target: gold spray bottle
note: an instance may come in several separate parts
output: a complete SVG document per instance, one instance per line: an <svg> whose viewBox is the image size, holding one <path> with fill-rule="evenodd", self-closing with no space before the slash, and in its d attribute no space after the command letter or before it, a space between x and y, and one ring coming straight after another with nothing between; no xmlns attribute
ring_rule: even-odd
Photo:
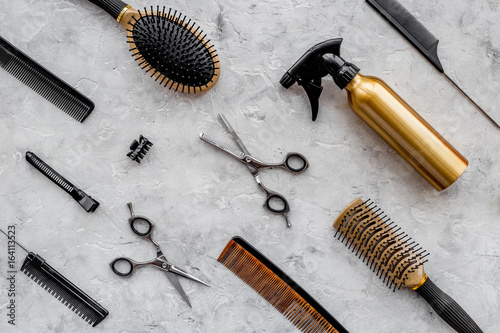
<svg viewBox="0 0 500 333"><path fill-rule="evenodd" d="M341 37L325 41L314 46L305 53L285 74L279 82L287 89L296 82L304 88L311 102L312 118L316 119L319 105L318 100L322 91L321 78L330 74L339 88L346 90L350 107L363 120L417 171L424 178L439 191L445 189L458 179L468 166L468 161L408 104L381 79L359 74L359 69L354 64L344 61L340 56Z"/></svg>

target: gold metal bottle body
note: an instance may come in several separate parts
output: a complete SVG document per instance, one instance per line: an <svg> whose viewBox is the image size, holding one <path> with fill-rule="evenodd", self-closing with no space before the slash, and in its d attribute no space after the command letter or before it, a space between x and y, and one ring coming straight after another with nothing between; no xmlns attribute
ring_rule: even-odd
<svg viewBox="0 0 500 333"><path fill-rule="evenodd" d="M381 79L374 77L364 76L358 73L345 88L347 92L349 104L352 110L361 118L377 133L400 155L425 179L439 191L445 189L458 179L468 166L468 160L452 146L428 123L409 105Z"/></svg>

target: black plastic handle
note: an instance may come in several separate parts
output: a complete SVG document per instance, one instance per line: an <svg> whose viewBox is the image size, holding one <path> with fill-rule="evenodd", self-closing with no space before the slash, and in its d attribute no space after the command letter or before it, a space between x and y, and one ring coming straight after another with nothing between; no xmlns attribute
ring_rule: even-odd
<svg viewBox="0 0 500 333"><path fill-rule="evenodd" d="M88 0L91 2L100 7L110 14L116 20L122 11L127 5L126 3L120 0Z"/></svg>
<svg viewBox="0 0 500 333"><path fill-rule="evenodd" d="M130 226L132 230L136 235L147 238L151 238L152 230L153 232L154 223L150 220L146 218L139 216L135 216L131 218L130 217L129 222ZM147 231L143 232L135 225L139 223L144 225L144 222L147 226Z"/></svg>
<svg viewBox="0 0 500 333"><path fill-rule="evenodd" d="M296 153L288 153L284 161L284 164L289 172L299 173L305 170L308 166L308 162L306 158L302 154ZM300 166L297 168L291 167L293 163L294 159L295 161L300 160Z"/></svg>
<svg viewBox="0 0 500 333"><path fill-rule="evenodd" d="M265 204L268 210L276 214L283 214L288 212L289 210L289 206L287 200L281 195L277 193L270 193L267 198ZM274 202L278 202L279 200L282 204L283 205L279 208L274 208L275 204L271 203Z"/></svg>
<svg viewBox="0 0 500 333"><path fill-rule="evenodd" d="M428 278L423 285L416 290L418 294L422 296L432 307L440 317L444 320L454 329L459 333L481 333L483 332L473 320L458 303L440 289Z"/></svg>
<svg viewBox="0 0 500 333"><path fill-rule="evenodd" d="M114 273L120 276L125 277L130 276L134 270L135 266L134 262L130 259L125 257L120 257L113 260L110 264L110 266ZM129 267L127 271L120 270L115 267L117 265L124 262L126 263L130 266Z"/></svg>

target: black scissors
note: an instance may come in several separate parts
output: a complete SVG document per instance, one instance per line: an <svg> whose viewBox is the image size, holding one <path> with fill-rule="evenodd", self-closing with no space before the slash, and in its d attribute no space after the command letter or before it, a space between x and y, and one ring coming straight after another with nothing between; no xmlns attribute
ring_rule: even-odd
<svg viewBox="0 0 500 333"><path fill-rule="evenodd" d="M289 205L284 196L265 187L260 179L259 170L266 168L281 168L294 173L302 173L308 166L308 161L302 154L296 153L288 153L281 163L265 163L253 157L246 148L237 134L223 115L219 113L219 118L223 125L231 135L242 151L236 150L227 145L209 137L203 133L200 134L200 139L218 148L234 157L246 165L252 174L256 182L265 193L266 197L265 205L268 210L276 214L280 214L284 216L288 227L292 226L288 219Z"/></svg>
<svg viewBox="0 0 500 333"><path fill-rule="evenodd" d="M182 269L170 263L163 254L157 242L152 237L154 227L154 223L146 217L142 216L136 216L133 211L132 203L128 203L128 205L131 215L128 221L133 232L137 235L152 242L156 248L157 256L156 258L148 262L138 262L126 257L121 257L117 258L110 263L111 268L115 274L125 277L132 275L136 268L143 266L153 266L164 271L174 287L190 307L192 307L190 302L187 296L179 282L177 275L179 275L208 286L209 285L196 277L188 273ZM139 230L146 227L146 230Z"/></svg>

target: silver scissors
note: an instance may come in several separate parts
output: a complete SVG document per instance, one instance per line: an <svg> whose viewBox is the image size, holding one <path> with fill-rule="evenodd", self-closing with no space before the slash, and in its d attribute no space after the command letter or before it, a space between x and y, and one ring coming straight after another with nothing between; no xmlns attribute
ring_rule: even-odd
<svg viewBox="0 0 500 333"><path fill-rule="evenodd" d="M259 170L266 168L281 168L294 173L302 173L308 166L308 161L302 154L296 153L288 153L281 163L265 163L253 157L243 143L237 134L224 116L225 115L219 114L219 118L222 124L231 135L234 140L242 151L236 150L231 147L212 138L203 133L200 134L200 139L218 148L232 156L247 166L257 183L266 195L265 207L273 213L283 215L286 221L287 227L291 227L288 217L288 213L290 210L289 205L284 196L265 187L260 179Z"/></svg>
<svg viewBox="0 0 500 333"><path fill-rule="evenodd" d="M121 257L117 258L110 263L111 268L115 274L124 277L132 275L136 268L143 266L153 266L165 272L168 278L178 292L190 307L192 307L190 302L187 296L179 282L177 275L179 275L208 286L209 285L196 277L188 273L182 269L170 263L163 254L157 242L152 237L154 227L154 223L149 219L147 217L135 215L131 203L126 204L130 210L131 216L128 221L133 232L137 235L152 242L156 248L157 256L156 258L148 262L138 262L126 257Z"/></svg>

